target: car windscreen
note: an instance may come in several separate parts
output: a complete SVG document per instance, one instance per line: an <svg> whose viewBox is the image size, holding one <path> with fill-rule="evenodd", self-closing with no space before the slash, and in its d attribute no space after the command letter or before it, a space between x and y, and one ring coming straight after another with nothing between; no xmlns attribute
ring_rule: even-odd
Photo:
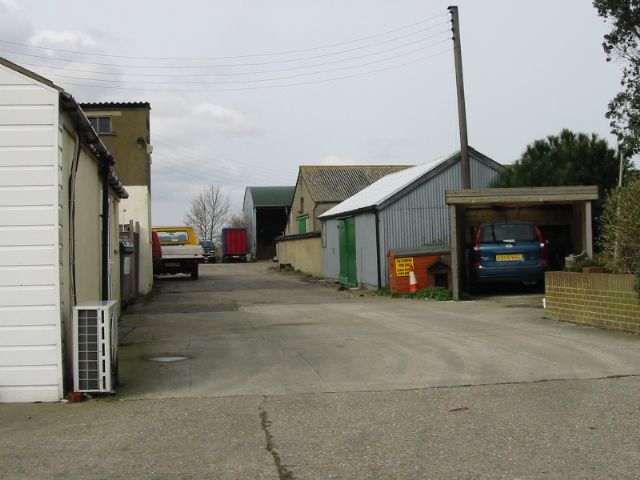
<svg viewBox="0 0 640 480"><path fill-rule="evenodd" d="M479 242L483 244L500 243L508 243L533 242L537 240L537 235L534 226L530 224L493 224L482 227L483 231Z"/></svg>
<svg viewBox="0 0 640 480"><path fill-rule="evenodd" d="M177 231L157 231L159 239L162 244L185 243L188 241L188 231L181 231L175 230Z"/></svg>

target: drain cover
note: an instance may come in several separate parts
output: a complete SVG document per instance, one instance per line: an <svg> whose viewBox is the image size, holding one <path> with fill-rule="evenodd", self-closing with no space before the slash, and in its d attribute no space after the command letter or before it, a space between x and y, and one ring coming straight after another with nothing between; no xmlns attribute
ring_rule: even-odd
<svg viewBox="0 0 640 480"><path fill-rule="evenodd" d="M154 357L149 359L150 361L167 363L171 362L175 362L188 359L188 357L184 356L168 356L164 357Z"/></svg>

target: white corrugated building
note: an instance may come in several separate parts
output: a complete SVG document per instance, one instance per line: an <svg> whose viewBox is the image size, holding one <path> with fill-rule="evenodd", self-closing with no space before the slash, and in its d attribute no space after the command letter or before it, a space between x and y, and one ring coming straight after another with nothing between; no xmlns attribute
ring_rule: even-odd
<svg viewBox="0 0 640 480"><path fill-rule="evenodd" d="M56 401L62 398L72 379L72 307L81 302L119 299L118 202L128 194L110 168L113 159L73 97L48 80L4 59L0 59L0 402L17 402Z"/></svg>
<svg viewBox="0 0 640 480"><path fill-rule="evenodd" d="M459 151L451 155L386 176L319 216L324 223L322 234L323 256L323 277L335 279L348 286L362 285L370 289L379 289L387 285L389 274L386 261L386 255L390 249L412 248L436 244L449 244L449 226L448 209L445 203L445 190L461 189L461 156ZM470 167L472 188L487 188L504 167L470 147Z"/></svg>

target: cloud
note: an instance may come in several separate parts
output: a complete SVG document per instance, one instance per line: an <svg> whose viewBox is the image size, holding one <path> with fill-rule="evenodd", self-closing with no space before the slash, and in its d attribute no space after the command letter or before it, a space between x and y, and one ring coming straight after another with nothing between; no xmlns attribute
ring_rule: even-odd
<svg viewBox="0 0 640 480"><path fill-rule="evenodd" d="M209 103L204 103L194 107L194 112L198 120L209 126L214 132L237 135L251 134L255 132L256 128L252 120L244 114L229 108Z"/></svg>
<svg viewBox="0 0 640 480"><path fill-rule="evenodd" d="M233 137L254 134L259 130L252 119L243 112L227 107L210 103L202 103L190 108L185 104L184 100L176 98L165 98L150 106L161 114L153 117L153 131L162 136L180 139L181 142L193 142L216 135L222 135L228 137Z"/></svg>
<svg viewBox="0 0 640 480"><path fill-rule="evenodd" d="M86 34L77 32L65 31L59 32L51 30L46 30L38 33L30 39L33 46L48 47L86 52L89 51L96 52L97 42L90 36Z"/></svg>
<svg viewBox="0 0 640 480"><path fill-rule="evenodd" d="M19 10L16 4L13 0L0 0L0 29L4 40L20 43L26 43L33 32L33 27L27 16L23 12Z"/></svg>
<svg viewBox="0 0 640 480"><path fill-rule="evenodd" d="M319 165L356 165L359 163L353 160L342 158L338 156L334 155L328 155L320 160Z"/></svg>

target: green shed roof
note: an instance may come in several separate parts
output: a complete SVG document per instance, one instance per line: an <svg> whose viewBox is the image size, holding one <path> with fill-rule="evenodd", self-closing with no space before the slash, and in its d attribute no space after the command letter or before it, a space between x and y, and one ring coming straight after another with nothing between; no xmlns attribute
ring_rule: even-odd
<svg viewBox="0 0 640 480"><path fill-rule="evenodd" d="M247 187L245 194L245 197L250 194L254 208L255 207L267 207L290 206L292 202L295 188L294 186L288 186L284 187L280 186L275 186L273 187Z"/></svg>

